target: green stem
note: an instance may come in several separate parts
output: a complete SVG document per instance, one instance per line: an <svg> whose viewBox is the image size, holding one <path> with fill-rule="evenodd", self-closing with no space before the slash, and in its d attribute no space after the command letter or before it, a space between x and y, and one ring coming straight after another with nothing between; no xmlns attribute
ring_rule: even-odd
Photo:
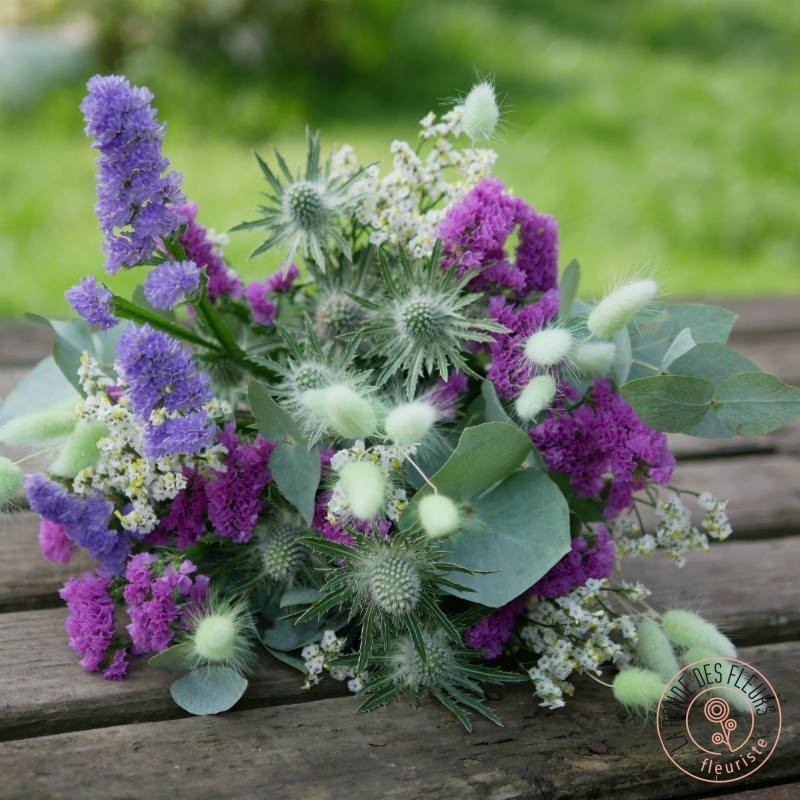
<svg viewBox="0 0 800 800"><path fill-rule="evenodd" d="M662 374L662 369L646 362L642 361L638 359L632 359L631 364L639 366L648 369L658 374Z"/></svg>
<svg viewBox="0 0 800 800"><path fill-rule="evenodd" d="M115 314L123 318L139 323L145 323L184 341L190 342L211 350L218 350L217 344L188 330L181 326L118 295L114 295L112 299L112 309Z"/></svg>

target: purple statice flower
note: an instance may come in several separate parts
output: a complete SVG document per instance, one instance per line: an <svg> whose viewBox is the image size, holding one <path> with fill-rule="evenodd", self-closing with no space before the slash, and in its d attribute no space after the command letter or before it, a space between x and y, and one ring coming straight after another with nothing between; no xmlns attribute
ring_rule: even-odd
<svg viewBox="0 0 800 800"><path fill-rule="evenodd" d="M153 94L146 88L132 87L123 76L95 76L87 84L88 94L80 105L86 122L85 133L94 140L93 147L98 150L97 196L96 213L105 238L103 249L106 254L105 269L113 275L123 266L131 267L150 257L156 248L159 240L168 236L181 226L183 219L170 205L184 201L180 188L181 175L173 171L166 172L170 163L162 154L162 140L165 127L156 120L156 111L151 105Z"/></svg>
<svg viewBox="0 0 800 800"><path fill-rule="evenodd" d="M609 381L596 378L592 389L581 404L567 411L554 412L528 433L541 454L548 469L568 475L572 486L582 498L600 496L605 489L607 476L611 476L603 514L606 519L613 519L632 504L634 493L644 487L648 479L662 485L669 483L676 461L668 449L665 435L648 427L636 415L632 407L613 391Z"/></svg>
<svg viewBox="0 0 800 800"><path fill-rule="evenodd" d="M200 281L200 274L197 265L192 261L167 261L155 266L146 277L143 288L146 299L154 308L163 309L173 308L178 302L197 291Z"/></svg>
<svg viewBox="0 0 800 800"><path fill-rule="evenodd" d="M250 307L253 319L257 323L264 326L269 326L274 323L277 312L277 304L267 298L267 290L263 282L250 282L245 289L245 299Z"/></svg>
<svg viewBox="0 0 800 800"><path fill-rule="evenodd" d="M68 538L64 525L41 517L38 539L43 557L48 560L65 564L69 563L76 548L75 544Z"/></svg>
<svg viewBox="0 0 800 800"><path fill-rule="evenodd" d="M145 324L139 327L132 324L122 334L117 347L117 366L119 374L127 384L127 395L138 419L147 423L152 410L161 407L170 412L184 412L193 411L212 399L212 393L208 387L209 379L205 374L197 372L193 358L176 339Z"/></svg>
<svg viewBox="0 0 800 800"><path fill-rule="evenodd" d="M595 542L591 548L583 536L579 536L572 540L570 553L568 553L538 581L534 585L527 594L541 597L552 598L565 595L591 578L598 579L607 578L613 568L615 559L615 550L613 538L604 525L599 525L595 532Z"/></svg>
<svg viewBox="0 0 800 800"><path fill-rule="evenodd" d="M556 287L558 254L557 224L551 216L539 214L523 200L514 198L504 193L504 186L498 178L486 178L450 208L437 229L437 235L443 240L445 255L443 267L455 265L459 277L470 271L476 273L468 287L479 291L504 288L510 289L514 297L523 298L535 291L546 291ZM516 229L518 241L513 264L506 246L509 238Z"/></svg>
<svg viewBox="0 0 800 800"><path fill-rule="evenodd" d="M112 293L105 287L99 284L94 276L85 276L80 282L69 289L65 293L65 297L75 312L92 325L99 326L103 331L118 325L119 320L111 312L111 305Z"/></svg>
<svg viewBox="0 0 800 800"><path fill-rule="evenodd" d="M126 574L129 583L124 592L124 597L130 604L127 612L132 622L125 627L131 637L133 654L139 655L149 652L161 652L167 648L180 628L180 623L188 606L195 607L205 599L209 585L207 577L199 575L191 577L197 568L190 560L184 560L176 569L172 564L168 565L163 575L155 576L152 567L153 561L140 558L141 554L130 559Z"/></svg>
<svg viewBox="0 0 800 800"><path fill-rule="evenodd" d="M168 544L170 535L174 534L175 546L182 550L197 542L206 531L208 500L205 490L205 480L199 472L184 471L187 484L170 503L166 514L161 518L157 530L146 538L150 544Z"/></svg>
<svg viewBox="0 0 800 800"><path fill-rule="evenodd" d="M241 443L235 433L235 423L227 423L218 440L227 448L226 472L214 471L214 479L208 482L205 488L208 499L208 518L217 534L237 542L245 542L249 540L263 506L262 492L271 479L268 463L272 451L276 445L259 436L254 444Z"/></svg>
<svg viewBox="0 0 800 800"><path fill-rule="evenodd" d="M495 610L465 632L465 641L471 649L484 650L483 659L490 660L497 658L502 654L504 646L511 636L518 618L525 609L525 594Z"/></svg>
<svg viewBox="0 0 800 800"><path fill-rule="evenodd" d="M29 503L32 509L45 519L63 526L66 537L77 546L85 548L91 557L96 559L106 571L112 574L118 573L130 550L132 543L131 534L110 529L108 523L113 511L113 504L100 494L91 494L81 497L71 493L63 486L48 479L41 472L27 476L25 484Z"/></svg>
<svg viewBox="0 0 800 800"><path fill-rule="evenodd" d="M285 293L291 289L295 280L300 277L300 272L294 261L287 265L283 264L281 268L266 279L263 283L266 292L271 293L275 292L280 293Z"/></svg>
<svg viewBox="0 0 800 800"><path fill-rule="evenodd" d="M233 269L226 265L216 249L213 241L208 235L206 227L196 221L198 207L196 203L191 202L174 208L187 226L178 239L187 257L192 260L200 269L205 269L208 281L206 289L207 297L212 300L224 296L235 298L242 297L244 290L242 282Z"/></svg>
<svg viewBox="0 0 800 800"><path fill-rule="evenodd" d="M209 423L206 411L200 410L175 418L168 418L156 425L148 423L145 427L143 439L143 454L151 458L158 458L173 453L197 453L213 444L216 437L217 428L214 423Z"/></svg>
<svg viewBox="0 0 800 800"><path fill-rule="evenodd" d="M114 602L109 593L111 582L109 578L86 571L82 576L70 578L59 591L59 595L67 604L68 614L65 624L65 630L69 637L69 646L82 656L80 666L89 671L97 671L106 659L106 652L115 636Z"/></svg>
<svg viewBox="0 0 800 800"><path fill-rule="evenodd" d="M461 396L469 390L469 383L466 375L454 370L447 379L437 378L433 385L423 393L423 398L435 406L441 416L446 419L454 418L457 403Z"/></svg>
<svg viewBox="0 0 800 800"><path fill-rule="evenodd" d="M109 664L105 669L103 673L103 678L107 680L122 680L126 675L128 666L127 655L127 648L120 648L114 654Z"/></svg>
<svg viewBox="0 0 800 800"><path fill-rule="evenodd" d="M506 327L509 333L493 334L493 340L488 346L491 363L486 377L494 384L499 396L508 399L512 399L519 395L534 374L535 369L524 354L524 346L529 336L546 325L558 312L558 290L552 289L545 292L538 302L520 306L511 303L502 295L491 297L488 306L488 316Z"/></svg>

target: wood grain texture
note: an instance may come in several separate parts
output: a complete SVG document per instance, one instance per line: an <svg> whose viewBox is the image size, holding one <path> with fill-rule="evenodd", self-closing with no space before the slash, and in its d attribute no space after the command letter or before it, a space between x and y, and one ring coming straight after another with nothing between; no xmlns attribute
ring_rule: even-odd
<svg viewBox="0 0 800 800"><path fill-rule="evenodd" d="M415 713L402 704L363 716L355 716L355 697L229 713L219 716L120 726L0 744L0 767L6 775L5 797L72 798L78 785L83 798L120 798L176 795L194 798L247 797L327 800L389 798L498 798L524 800L611 797L617 800L697 796L706 787L678 772L662 751L652 723L631 722L609 699L607 688L584 681L566 708L557 712L539 709L526 685L506 689L495 706L504 719L504 729L477 719L474 734L467 734L434 703L424 702ZM800 726L800 643L746 649L741 656L768 676L782 700L784 724L783 743L760 772L738 785L743 789L764 782L792 781L797 775Z"/></svg>

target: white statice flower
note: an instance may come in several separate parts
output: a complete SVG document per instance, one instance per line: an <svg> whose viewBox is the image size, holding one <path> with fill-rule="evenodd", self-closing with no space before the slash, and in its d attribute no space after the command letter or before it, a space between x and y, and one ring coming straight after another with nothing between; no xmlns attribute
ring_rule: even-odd
<svg viewBox="0 0 800 800"><path fill-rule="evenodd" d="M149 533L157 527L159 521L155 504L173 499L186 485L184 467L224 469L225 446L217 444L198 455L167 455L154 459L143 455L143 426L137 421L124 390L114 402L108 392L113 382L104 375L95 361L84 353L79 373L86 398L75 408L78 418L85 421L103 422L109 433L97 441L98 461L76 474L72 489L78 495L95 490L106 495L111 489L127 499L125 511L114 511L124 529L142 535ZM220 419L231 412L227 404L212 401L204 407L210 418ZM150 422L162 422L163 411L154 411Z"/></svg>
<svg viewBox="0 0 800 800"><path fill-rule="evenodd" d="M727 510L728 502L714 497L707 491L700 494L697 500L698 504L704 512L701 524L712 538L723 541L731 535L733 531L728 519Z"/></svg>
<svg viewBox="0 0 800 800"><path fill-rule="evenodd" d="M346 643L344 638L337 635L334 630L324 630L319 642L310 643L301 650L301 654L307 674L306 680L302 688L308 690L319 683L326 670L333 680L341 681L348 680L348 689L355 693L361 690L367 679L367 673L363 672L358 675L349 667L337 666L330 663L336 656L343 653Z"/></svg>
<svg viewBox="0 0 800 800"><path fill-rule="evenodd" d="M461 121L463 107L458 105L439 118L431 111L420 122L420 145L415 148L406 141L396 140L391 143L392 170L382 177L377 167L368 167L348 189L359 200L356 210L358 220L371 229L371 243L403 248L415 258L424 259L431 255L436 239L436 229L450 206L457 202L482 179L491 174L497 155L493 150L468 147L460 150L454 141L464 133ZM331 164L331 175L343 181L356 173L359 166L352 147L345 146L334 153Z"/></svg>
<svg viewBox="0 0 800 800"><path fill-rule="evenodd" d="M601 676L603 663L610 662L619 665L628 663L632 657L637 635L633 618L627 615L609 614L601 595L608 589L608 580L591 579L566 595L550 599L532 598L528 603L525 622L520 631L522 639L530 649L541 654L537 662L528 673L543 707L558 708L564 706L564 695L571 696L575 689L568 679L577 670Z"/></svg>
<svg viewBox="0 0 800 800"><path fill-rule="evenodd" d="M391 520L397 520L408 504L407 494L402 485L403 464L406 456L416 453L416 446L376 445L366 448L364 441L359 439L355 441L352 447L337 451L331 459L331 468L339 473L346 464L354 462L370 462L377 465L387 479L383 510L386 517ZM328 505L327 519L332 525L350 520L353 516L350 511L347 496L339 483L333 489Z"/></svg>

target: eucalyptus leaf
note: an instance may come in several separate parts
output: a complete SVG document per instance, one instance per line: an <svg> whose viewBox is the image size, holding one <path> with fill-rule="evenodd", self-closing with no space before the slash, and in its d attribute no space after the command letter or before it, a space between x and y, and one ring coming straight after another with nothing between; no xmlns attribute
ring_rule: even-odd
<svg viewBox="0 0 800 800"><path fill-rule="evenodd" d="M188 642L174 645L148 659L148 665L163 669L174 670L191 670L195 665L192 659L192 645Z"/></svg>
<svg viewBox="0 0 800 800"><path fill-rule="evenodd" d="M694 346L679 357L675 358L669 366L669 373L675 375L685 375L708 379L716 386L731 377L744 372L759 372L758 367L751 361L725 345L720 343L702 343Z"/></svg>
<svg viewBox="0 0 800 800"><path fill-rule="evenodd" d="M626 327L615 335L613 341L615 348L614 357L611 368L611 376L618 385L626 382L630 373L632 365L632 348L630 335Z"/></svg>
<svg viewBox="0 0 800 800"><path fill-rule="evenodd" d="M304 443L294 443L280 442L270 454L269 466L272 477L279 491L297 510L309 525L312 522L315 508L315 497L321 476L320 454L317 448L308 449Z"/></svg>
<svg viewBox="0 0 800 800"><path fill-rule="evenodd" d="M708 379L688 376L655 375L630 381L619 388L622 396L633 408L641 420L651 427L666 432L682 432L687 431L699 422L709 410L714 391L714 384Z"/></svg>
<svg viewBox="0 0 800 800"><path fill-rule="evenodd" d="M660 367L662 371L666 371L674 361L695 347L696 343L692 335L691 328L683 328L676 336L670 345L661 362ZM679 369L673 374L687 374Z"/></svg>
<svg viewBox="0 0 800 800"><path fill-rule="evenodd" d="M774 376L761 372L744 372L726 379L718 386L714 395L713 410L719 421L730 431L730 435L753 436L768 433L799 417L800 417L800 389L786 384Z"/></svg>
<svg viewBox="0 0 800 800"><path fill-rule="evenodd" d="M559 320L563 320L568 319L571 315L574 302L577 296L580 280L580 267L577 259L573 259L565 269L561 276L559 283L559 312L558 316Z"/></svg>
<svg viewBox="0 0 800 800"><path fill-rule="evenodd" d="M48 356L37 364L8 394L0 406L0 426L17 417L57 405L74 397L76 405L80 397L75 388L66 378L52 356Z"/></svg>
<svg viewBox="0 0 800 800"><path fill-rule="evenodd" d="M303 587L288 590L284 592L280 599L280 604L281 608L302 605L310 605L317 601L321 595L320 590L316 588L307 588Z"/></svg>
<svg viewBox="0 0 800 800"><path fill-rule="evenodd" d="M449 542L446 560L483 573L452 575L452 580L473 591L447 590L452 594L489 607L499 607L520 595L555 565L571 549L569 510L564 496L552 480L539 470L518 470L489 491L476 497L471 504L472 511L468 527Z"/></svg>
<svg viewBox="0 0 800 800"><path fill-rule="evenodd" d="M485 417L487 421L496 421L505 423L511 425L515 424L504 409L493 384L487 380L481 382L481 394L485 403Z"/></svg>
<svg viewBox="0 0 800 800"><path fill-rule="evenodd" d="M431 479L438 490L454 499L466 500L504 479L522 464L532 449L532 445L528 435L516 426L501 422L494 421L467 428L463 432L455 449L444 465ZM423 487L415 498L430 491Z"/></svg>
<svg viewBox="0 0 800 800"><path fill-rule="evenodd" d="M78 370L81 364L81 357L84 351L95 354L91 328L85 321L75 319L67 321L50 320L35 314L29 313L25 316L38 323L50 327L54 334L53 357L64 376L80 394L85 396L78 375Z"/></svg>
<svg viewBox="0 0 800 800"><path fill-rule="evenodd" d="M293 418L274 401L267 386L261 382L254 380L248 384L248 400L260 433L269 440L275 442L287 442L291 444L298 442L302 439L300 428Z"/></svg>
<svg viewBox="0 0 800 800"><path fill-rule="evenodd" d="M286 619L278 619L272 627L259 631L259 637L265 646L282 651L289 651L294 650L316 640L325 629L331 627L329 624L320 624L317 620L295 624Z"/></svg>
<svg viewBox="0 0 800 800"><path fill-rule="evenodd" d="M725 309L701 303L670 304L650 323L640 323L636 329L631 329L632 346L634 359L658 367L675 339L684 328L689 328L695 343L726 343L737 315ZM634 365L631 371L631 379L651 375L649 371L640 366Z"/></svg>
<svg viewBox="0 0 800 800"><path fill-rule="evenodd" d="M272 657L304 675L308 675L305 663L302 659L289 653L272 648L264 644L263 646Z"/></svg>
<svg viewBox="0 0 800 800"><path fill-rule="evenodd" d="M193 715L204 715L220 713L229 709L242 697L248 685L248 681L232 669L222 666L210 666L199 668L174 681L170 688L172 699L182 708Z"/></svg>

